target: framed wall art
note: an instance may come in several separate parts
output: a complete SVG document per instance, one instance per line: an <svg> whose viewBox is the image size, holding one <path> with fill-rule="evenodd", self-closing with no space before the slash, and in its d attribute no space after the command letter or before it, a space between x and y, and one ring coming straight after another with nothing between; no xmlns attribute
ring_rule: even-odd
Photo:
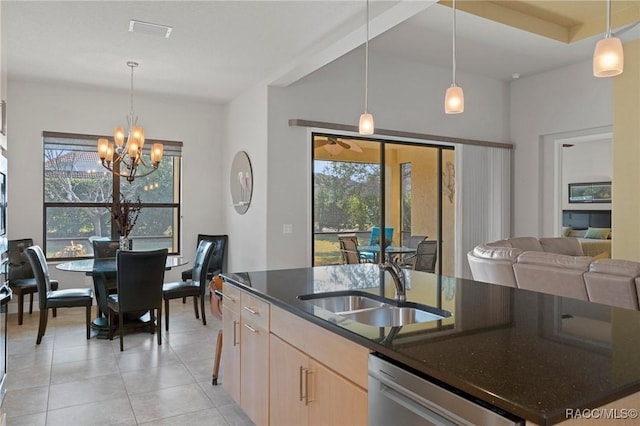
<svg viewBox="0 0 640 426"><path fill-rule="evenodd" d="M607 182L574 183L568 184L568 203L611 203L611 181Z"/></svg>

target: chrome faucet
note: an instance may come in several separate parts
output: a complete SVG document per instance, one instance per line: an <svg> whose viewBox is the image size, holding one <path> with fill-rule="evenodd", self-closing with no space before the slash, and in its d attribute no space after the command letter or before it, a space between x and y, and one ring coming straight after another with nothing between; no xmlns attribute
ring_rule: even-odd
<svg viewBox="0 0 640 426"><path fill-rule="evenodd" d="M379 268L384 271L388 271L392 278L395 285L396 289L395 299L400 302L406 301L406 295L405 276L404 272L400 266L396 263L390 260L385 263L379 264Z"/></svg>

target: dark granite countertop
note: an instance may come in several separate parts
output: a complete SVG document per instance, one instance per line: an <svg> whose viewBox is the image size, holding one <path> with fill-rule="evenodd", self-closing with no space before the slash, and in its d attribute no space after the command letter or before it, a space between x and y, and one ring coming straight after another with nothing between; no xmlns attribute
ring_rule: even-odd
<svg viewBox="0 0 640 426"><path fill-rule="evenodd" d="M440 308L451 313L450 317L441 320L395 328L370 326L345 319L299 299L298 295L354 289L393 298L395 290L389 274L381 274L376 264L337 266L223 274L226 281L264 298L273 304L337 333L448 385L515 415L540 424L551 424L565 420L565 409L594 408L633 393L640 391L640 312L590 303L556 296L407 270L407 300Z"/></svg>

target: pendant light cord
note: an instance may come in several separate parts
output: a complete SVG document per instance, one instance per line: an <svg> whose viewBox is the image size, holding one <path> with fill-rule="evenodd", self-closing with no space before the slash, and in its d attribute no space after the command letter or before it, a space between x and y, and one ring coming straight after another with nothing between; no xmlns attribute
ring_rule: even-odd
<svg viewBox="0 0 640 426"><path fill-rule="evenodd" d="M452 51L453 52L452 57L452 86L456 86L456 0L453 0L453 31L452 38L453 40L452 44L453 48Z"/></svg>
<svg viewBox="0 0 640 426"><path fill-rule="evenodd" d="M607 30L605 36L605 38L610 38L612 34L611 33L611 0L607 0L607 8L606 12L607 24Z"/></svg>
<svg viewBox="0 0 640 426"><path fill-rule="evenodd" d="M369 56L369 0L366 0L366 30L365 53L365 106L364 110L365 114L368 113L368 78Z"/></svg>

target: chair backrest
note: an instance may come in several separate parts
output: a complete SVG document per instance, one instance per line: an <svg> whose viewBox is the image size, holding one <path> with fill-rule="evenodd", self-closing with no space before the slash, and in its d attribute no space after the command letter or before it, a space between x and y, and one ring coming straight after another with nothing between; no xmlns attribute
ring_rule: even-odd
<svg viewBox="0 0 640 426"><path fill-rule="evenodd" d="M360 256L358 250L358 245L357 238L356 234L339 234L338 237L343 263L348 264L356 264L360 263Z"/></svg>
<svg viewBox="0 0 640 426"><path fill-rule="evenodd" d="M217 244L210 240L201 240L196 251L192 273L192 282L200 284L200 292L203 296L208 285L207 272L205 269L205 265L209 265L209 262L214 252L216 245Z"/></svg>
<svg viewBox="0 0 640 426"><path fill-rule="evenodd" d="M218 274L225 270L226 250L228 243L228 235L218 235L198 234L198 245L201 241L205 240L214 242L215 247L214 252L210 259L207 269L207 276L210 277Z"/></svg>
<svg viewBox="0 0 640 426"><path fill-rule="evenodd" d="M8 240L8 278L10 282L17 279L23 279L34 278L34 273L29 260L25 252L27 248L34 245L31 238L26 239Z"/></svg>
<svg viewBox="0 0 640 426"><path fill-rule="evenodd" d="M371 231L370 240L369 245L380 245L380 227L373 227ZM392 244L394 229L393 227L385 227L385 239L387 246Z"/></svg>
<svg viewBox="0 0 640 426"><path fill-rule="evenodd" d="M25 251L35 276L39 295L39 307L41 311L47 309L46 297L47 292L50 287L50 281L49 272L45 256L41 248L36 245L27 247Z"/></svg>
<svg viewBox="0 0 640 426"><path fill-rule="evenodd" d="M119 248L120 243L116 240L92 240L93 248L94 258L116 258L116 253Z"/></svg>
<svg viewBox="0 0 640 426"><path fill-rule="evenodd" d="M167 249L147 251L118 251L116 259L117 275L118 303L121 311L125 312L158 308L162 305L163 298L162 293L166 261L168 253Z"/></svg>
<svg viewBox="0 0 640 426"><path fill-rule="evenodd" d="M430 241L424 240L418 244L416 252L414 268L416 270L428 272L435 272L435 268L437 259L437 241Z"/></svg>

